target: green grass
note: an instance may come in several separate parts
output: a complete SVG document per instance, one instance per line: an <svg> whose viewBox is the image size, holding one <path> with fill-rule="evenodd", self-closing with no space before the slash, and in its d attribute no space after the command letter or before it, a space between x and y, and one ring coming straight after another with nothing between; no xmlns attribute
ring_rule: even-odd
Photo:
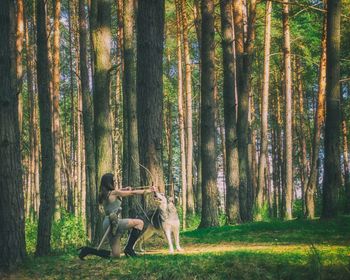
<svg viewBox="0 0 350 280"><path fill-rule="evenodd" d="M284 221L262 222L249 223L235 226L226 226L214 228L201 229L184 233L184 236L190 238L191 242L200 243L216 243L224 241L227 242L239 242L250 243L255 242L274 243L301 244L323 243L330 244L350 244L350 217L342 217L335 220L314 220L310 221L300 220Z"/></svg>
<svg viewBox="0 0 350 280"><path fill-rule="evenodd" d="M181 236L181 242L186 252L171 255L167 253L166 243L160 239L153 239L146 244L147 254L137 259L128 259L124 257L120 259L106 260L95 257L89 258L85 261L80 261L73 250L57 252L53 256L36 258L30 256L18 271L11 275L12 279L160 279L255 279L350 279L350 217L343 217L336 220L328 221L307 221L297 220L286 222L279 221L252 223L241 225L196 230L183 232ZM2 275L4 279L9 279L9 275Z"/></svg>

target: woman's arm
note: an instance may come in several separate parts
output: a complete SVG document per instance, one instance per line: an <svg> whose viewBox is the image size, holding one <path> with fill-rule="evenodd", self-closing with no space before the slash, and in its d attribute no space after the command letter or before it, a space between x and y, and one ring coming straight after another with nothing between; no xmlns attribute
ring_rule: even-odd
<svg viewBox="0 0 350 280"><path fill-rule="evenodd" d="M135 195L141 195L146 193L150 193L154 191L154 188L146 189L144 189L132 190L131 187L124 187L124 188L116 190L111 191L111 195L115 195L121 197L125 197Z"/></svg>

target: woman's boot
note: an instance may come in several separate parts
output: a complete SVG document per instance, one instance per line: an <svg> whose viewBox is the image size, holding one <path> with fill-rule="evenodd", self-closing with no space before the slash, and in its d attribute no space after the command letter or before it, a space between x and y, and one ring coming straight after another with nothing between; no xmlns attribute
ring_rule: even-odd
<svg viewBox="0 0 350 280"><path fill-rule="evenodd" d="M137 240L140 236L142 231L138 229L134 228L132 228L132 229L129 236L128 242L124 250L125 256L129 257L135 257L139 256L135 253L134 249L134 246Z"/></svg>
<svg viewBox="0 0 350 280"><path fill-rule="evenodd" d="M101 249L102 250L98 250L94 248L85 246L80 248L79 247L80 252L79 255L78 255L81 260L84 260L84 257L88 255L95 255L104 258L110 258L110 251Z"/></svg>

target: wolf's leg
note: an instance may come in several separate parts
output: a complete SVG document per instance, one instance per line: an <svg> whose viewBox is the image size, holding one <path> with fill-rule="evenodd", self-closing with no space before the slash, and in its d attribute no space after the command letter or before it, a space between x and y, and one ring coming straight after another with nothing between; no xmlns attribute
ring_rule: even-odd
<svg viewBox="0 0 350 280"><path fill-rule="evenodd" d="M179 238L179 228L175 228L174 231L174 233L175 243L177 251L182 251L184 250L180 247Z"/></svg>
<svg viewBox="0 0 350 280"><path fill-rule="evenodd" d="M146 241L153 236L154 232L152 228L151 227L150 225L146 230L141 236L138 240L138 243L139 249L142 253L144 251L143 246L144 242Z"/></svg>
<svg viewBox="0 0 350 280"><path fill-rule="evenodd" d="M165 228L167 229L164 229L166 237L168 242L169 247L169 251L172 255L174 253L174 249L173 247L171 233L171 229L169 228Z"/></svg>
<svg viewBox="0 0 350 280"><path fill-rule="evenodd" d="M139 248L139 249L140 252L144 252L143 245L144 241L142 236L138 241L137 243L139 244L137 245Z"/></svg>

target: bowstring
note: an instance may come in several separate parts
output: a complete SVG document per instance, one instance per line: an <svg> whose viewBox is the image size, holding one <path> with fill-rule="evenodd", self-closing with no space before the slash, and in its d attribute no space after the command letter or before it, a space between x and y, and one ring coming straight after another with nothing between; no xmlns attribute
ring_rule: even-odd
<svg viewBox="0 0 350 280"><path fill-rule="evenodd" d="M148 276L147 266L146 257L146 244L145 239L143 234L142 236L144 249L143 258L145 271L144 275ZM151 181L151 185L152 187L154 183L153 176L149 169L147 168L139 162L136 161L134 157L131 157L134 162L136 163L145 170L146 170L150 177ZM137 199L136 199L138 207L140 208L143 213L150 223L151 225L152 223L144 209L146 208L146 201L147 200L143 199L143 209L142 207Z"/></svg>

